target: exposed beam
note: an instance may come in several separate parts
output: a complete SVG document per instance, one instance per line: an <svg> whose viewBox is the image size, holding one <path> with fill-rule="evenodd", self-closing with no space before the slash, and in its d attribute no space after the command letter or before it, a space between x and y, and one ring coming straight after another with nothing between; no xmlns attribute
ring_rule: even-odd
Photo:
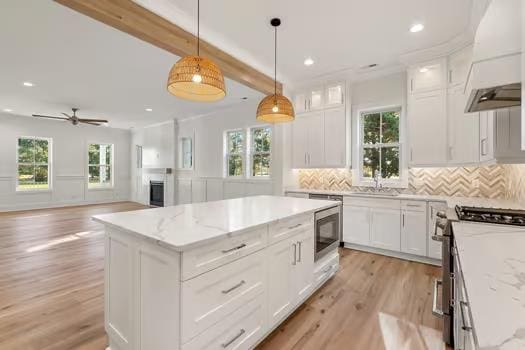
<svg viewBox="0 0 525 350"><path fill-rule="evenodd" d="M54 0L54 1L110 26L181 57L188 55L195 54L196 48L196 36L180 27L130 0ZM265 94L274 94L274 83L272 78L260 72L243 62L214 46L201 40L200 48L201 54L213 60L222 70L224 75L229 78ZM282 92L282 84L278 82L277 87L278 92Z"/></svg>

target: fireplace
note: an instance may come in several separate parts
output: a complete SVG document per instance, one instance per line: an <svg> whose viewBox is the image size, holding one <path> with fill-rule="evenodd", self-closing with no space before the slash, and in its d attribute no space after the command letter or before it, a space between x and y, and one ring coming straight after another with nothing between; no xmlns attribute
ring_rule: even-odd
<svg viewBox="0 0 525 350"><path fill-rule="evenodd" d="M163 207L164 205L164 182L162 181L150 181L150 205L152 206Z"/></svg>

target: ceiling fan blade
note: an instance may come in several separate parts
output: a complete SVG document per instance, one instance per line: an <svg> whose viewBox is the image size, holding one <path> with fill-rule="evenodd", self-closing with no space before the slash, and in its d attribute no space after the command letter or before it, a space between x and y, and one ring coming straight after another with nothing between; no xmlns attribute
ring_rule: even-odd
<svg viewBox="0 0 525 350"><path fill-rule="evenodd" d="M83 118L79 118L79 121L88 122L106 123L108 123L108 121L103 119L95 119Z"/></svg>
<svg viewBox="0 0 525 350"><path fill-rule="evenodd" d="M33 117L47 118L50 119L67 120L70 118L59 117L57 117L42 115L36 114L32 114Z"/></svg>
<svg viewBox="0 0 525 350"><path fill-rule="evenodd" d="M81 120L78 121L81 123L97 126L100 126L101 124L93 122Z"/></svg>
<svg viewBox="0 0 525 350"><path fill-rule="evenodd" d="M64 115L69 119L73 118L71 116L67 114L62 112L63 116Z"/></svg>

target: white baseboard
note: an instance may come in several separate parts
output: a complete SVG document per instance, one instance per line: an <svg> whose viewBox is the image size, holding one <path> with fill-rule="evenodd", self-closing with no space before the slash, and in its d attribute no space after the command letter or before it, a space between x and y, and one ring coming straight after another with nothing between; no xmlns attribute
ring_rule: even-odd
<svg viewBox="0 0 525 350"><path fill-rule="evenodd" d="M78 201L67 201L49 202L33 204L20 204L12 206L6 207L0 207L0 212L8 212L29 210L44 209L58 208L63 207L77 206L88 205L103 204L130 201L128 198L123 198L119 199L113 199L93 201L84 201L86 200Z"/></svg>
<svg viewBox="0 0 525 350"><path fill-rule="evenodd" d="M441 260L427 257L414 255L401 252L396 252L368 246L364 246L345 242L344 245L345 248L353 249L371 253L393 257L405 260L413 261L432 265L437 266L441 266Z"/></svg>

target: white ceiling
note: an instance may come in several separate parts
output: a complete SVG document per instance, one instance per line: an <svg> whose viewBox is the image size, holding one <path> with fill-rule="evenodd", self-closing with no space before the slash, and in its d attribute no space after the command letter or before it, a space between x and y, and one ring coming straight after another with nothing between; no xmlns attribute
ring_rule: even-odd
<svg viewBox="0 0 525 350"><path fill-rule="evenodd" d="M442 44L463 33L469 25L473 0L284 0L201 0L201 37L268 74L273 74L273 33L268 21L273 17L280 17L283 22L279 31L279 64L278 71L282 81L294 84L336 71L345 70L356 70L365 65L376 63L381 67L397 65L401 55ZM195 30L196 0L133 0L192 32ZM409 33L410 26L416 22L423 23L426 29L418 34ZM303 65L304 58L311 56L316 63L308 68Z"/></svg>
<svg viewBox="0 0 525 350"><path fill-rule="evenodd" d="M0 15L0 113L5 109L12 109L14 114L28 116L34 113L60 116L60 112L70 112L71 107L80 107L79 116L107 118L110 122L108 126L121 128L138 127L152 124L175 118L180 118L209 113L220 108L242 102L241 97L260 99L261 94L230 80L226 81L228 96L221 102L209 104L183 101L169 94L165 87L168 72L178 57L143 42L51 1L33 0L2 0ZM32 81L36 85L30 88L22 86L23 81ZM152 108L154 112L146 112L145 108Z"/></svg>

